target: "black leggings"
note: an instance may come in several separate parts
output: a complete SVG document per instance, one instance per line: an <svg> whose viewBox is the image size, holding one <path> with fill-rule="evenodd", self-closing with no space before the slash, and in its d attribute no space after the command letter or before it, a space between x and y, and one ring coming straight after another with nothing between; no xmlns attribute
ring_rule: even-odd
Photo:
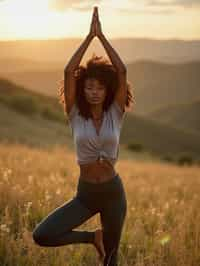
<svg viewBox="0 0 200 266"><path fill-rule="evenodd" d="M99 212L103 231L103 242L106 255L104 261L104 266L116 266L117 264L118 250L123 226L127 210L127 202L124 187L120 176L116 173L115 177L107 181L100 183L94 183L88 182L79 178L76 195L71 199L55 209L37 225L33 232L33 238L35 242L41 246L58 246L77 243L94 243L94 231L83 231L71 230L80 225L94 215Z"/></svg>

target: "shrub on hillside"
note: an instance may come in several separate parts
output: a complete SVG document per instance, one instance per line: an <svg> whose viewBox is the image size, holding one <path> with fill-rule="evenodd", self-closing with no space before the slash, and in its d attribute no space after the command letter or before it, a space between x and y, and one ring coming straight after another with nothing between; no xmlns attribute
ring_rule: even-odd
<svg viewBox="0 0 200 266"><path fill-rule="evenodd" d="M5 103L9 106L15 110L19 112L27 115L31 115L37 112L38 111L38 107L37 103L32 97L24 95L13 95L12 97L4 99L4 103Z"/></svg>
<svg viewBox="0 0 200 266"><path fill-rule="evenodd" d="M168 162L174 162L174 160L173 156L172 156L168 154L166 156L165 154L162 158L161 156L161 159Z"/></svg>
<svg viewBox="0 0 200 266"><path fill-rule="evenodd" d="M129 149L133 151L139 152L143 150L143 148L142 144L134 142L131 143L127 145L129 146L127 146L128 148Z"/></svg>
<svg viewBox="0 0 200 266"><path fill-rule="evenodd" d="M182 153L177 156L176 162L180 165L186 165L184 164L188 165L192 165L194 163L194 159L190 153L188 153L184 152L186 153Z"/></svg>
<svg viewBox="0 0 200 266"><path fill-rule="evenodd" d="M20 94L22 95L13 95L9 97L6 95L0 95L0 102L20 113L26 115L41 114L42 117L46 119L63 123L65 123L65 119L63 114L61 108L60 109L56 106L54 110L51 105L44 104L37 99L28 95L24 95Z"/></svg>
<svg viewBox="0 0 200 266"><path fill-rule="evenodd" d="M64 117L61 112L55 111L51 109L53 108L46 106L42 109L41 114L45 119L56 121L59 122L64 122Z"/></svg>

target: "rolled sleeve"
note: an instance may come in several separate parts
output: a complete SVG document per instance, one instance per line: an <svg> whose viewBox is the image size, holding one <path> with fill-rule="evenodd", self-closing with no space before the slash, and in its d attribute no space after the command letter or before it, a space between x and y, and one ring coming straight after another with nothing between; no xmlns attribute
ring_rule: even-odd
<svg viewBox="0 0 200 266"><path fill-rule="evenodd" d="M113 117L117 122L117 124L118 122L120 127L121 127L123 120L123 119L125 115L125 109L124 107L123 111L116 101L113 101L112 105L111 106L111 111L113 115Z"/></svg>
<svg viewBox="0 0 200 266"><path fill-rule="evenodd" d="M73 121L75 117L78 113L78 109L76 103L74 103L73 106L72 106L70 111L68 115L70 122L74 122Z"/></svg>
<svg viewBox="0 0 200 266"><path fill-rule="evenodd" d="M79 109L78 108L76 104L75 102L72 107L68 115L69 126L71 130L71 134L73 135L73 134L75 123L76 118L78 114Z"/></svg>

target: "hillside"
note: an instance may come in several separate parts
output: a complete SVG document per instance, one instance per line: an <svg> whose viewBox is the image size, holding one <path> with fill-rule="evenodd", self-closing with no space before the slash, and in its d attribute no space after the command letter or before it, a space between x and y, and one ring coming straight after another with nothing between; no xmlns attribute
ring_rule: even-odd
<svg viewBox="0 0 200 266"><path fill-rule="evenodd" d="M200 84L200 61L193 62L182 64L168 64L155 62L145 61L141 61L128 65L128 77L131 83L135 86L136 105L135 112L140 114L147 115L154 110L170 104L177 104L188 103L195 100L200 98L200 92L199 88Z"/></svg>
<svg viewBox="0 0 200 266"><path fill-rule="evenodd" d="M55 144L58 145L67 143L73 148L73 142L70 130L66 123L66 119L63 114L62 107L57 103L57 99L34 93L24 89L8 81L2 80L0 82L0 118L1 130L0 137L1 141L5 140L15 142L24 142L32 145L46 146ZM127 152L127 145L136 142L142 144L145 152L149 152L157 156L168 154L178 154L182 152L188 152L192 154L196 157L200 154L200 139L198 134L193 133L182 130L133 114L127 112L121 134L120 146ZM19 98L15 98L17 94Z"/></svg>
<svg viewBox="0 0 200 266"><path fill-rule="evenodd" d="M46 118L53 120L57 120L63 123L66 119L63 115L63 108L59 102L59 97L53 97L47 96L34 91L28 90L23 87L8 80L4 79L0 79L0 102L11 108L20 112L23 114L39 114Z"/></svg>
<svg viewBox="0 0 200 266"><path fill-rule="evenodd" d="M163 155L168 155L173 156L177 154L187 152L199 157L200 153L200 135L197 133L174 127L174 126L169 125L141 116L132 114L126 117L123 128L121 134L121 142L125 144L132 143L140 143L144 148L151 152L155 154Z"/></svg>
<svg viewBox="0 0 200 266"><path fill-rule="evenodd" d="M189 130L193 130L199 132L200 134L200 100L197 100L187 104L179 104L169 105L162 108L156 110L148 114L147 117L162 122L178 127Z"/></svg>
<svg viewBox="0 0 200 266"><path fill-rule="evenodd" d="M0 82L0 123L1 127L0 134L0 141L23 143L32 146L47 147L53 145L59 145L66 144L72 147L72 141L68 136L71 134L67 126L67 122L63 112L62 107L58 102L58 98L49 97L26 89L14 83L7 80L1 79Z"/></svg>
<svg viewBox="0 0 200 266"><path fill-rule="evenodd" d="M14 82L33 91L35 91L48 96L52 96L54 97L56 96L58 87L57 82L63 78L63 70L48 70L50 71L44 70L40 71L35 71L17 72L11 73L13 72L2 74L1 75L2 78L5 78Z"/></svg>
<svg viewBox="0 0 200 266"><path fill-rule="evenodd" d="M34 116L28 117L30 116L23 115L14 111L0 102L0 123L1 127L0 134L0 142L9 143L17 143L24 144L31 147L43 148L41 149L52 147L57 145L66 146L73 149L73 144L70 136L70 132L68 127L63 124L53 121L48 120L38 116Z"/></svg>

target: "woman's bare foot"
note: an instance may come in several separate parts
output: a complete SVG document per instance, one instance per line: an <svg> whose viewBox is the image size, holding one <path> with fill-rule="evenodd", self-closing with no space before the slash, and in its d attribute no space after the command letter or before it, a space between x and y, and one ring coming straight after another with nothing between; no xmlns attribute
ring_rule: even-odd
<svg viewBox="0 0 200 266"><path fill-rule="evenodd" d="M102 261L103 261L105 256L105 252L103 242L103 234L101 229L97 229L95 232L95 235L94 244L97 250L99 255L99 259Z"/></svg>

